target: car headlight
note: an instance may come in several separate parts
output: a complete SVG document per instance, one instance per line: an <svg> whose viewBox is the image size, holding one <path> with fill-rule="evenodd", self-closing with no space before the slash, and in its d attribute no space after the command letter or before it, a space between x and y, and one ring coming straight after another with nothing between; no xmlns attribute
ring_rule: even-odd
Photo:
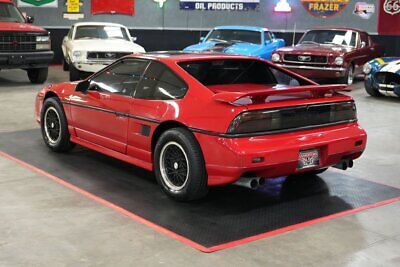
<svg viewBox="0 0 400 267"><path fill-rule="evenodd" d="M372 68L371 64L367 63L365 63L363 67L363 72L368 75L369 74L371 73L372 69Z"/></svg>
<svg viewBox="0 0 400 267"><path fill-rule="evenodd" d="M343 57L339 56L335 58L335 64L338 65L343 65L344 61Z"/></svg>
<svg viewBox="0 0 400 267"><path fill-rule="evenodd" d="M280 60L280 55L278 53L274 53L273 55L272 53L271 60L274 62L279 62Z"/></svg>
<svg viewBox="0 0 400 267"><path fill-rule="evenodd" d="M74 62L81 61L83 59L84 53L85 52L79 51L73 51L72 56L72 61Z"/></svg>
<svg viewBox="0 0 400 267"><path fill-rule="evenodd" d="M36 36L36 50L50 50L51 48L51 41L50 36Z"/></svg>

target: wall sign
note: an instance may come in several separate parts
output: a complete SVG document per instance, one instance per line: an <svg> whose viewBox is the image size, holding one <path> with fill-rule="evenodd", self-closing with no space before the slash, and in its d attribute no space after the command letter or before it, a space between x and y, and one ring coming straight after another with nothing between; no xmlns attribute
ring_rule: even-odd
<svg viewBox="0 0 400 267"><path fill-rule="evenodd" d="M91 14L119 14L130 15L130 16L134 15L134 0L91 0Z"/></svg>
<svg viewBox="0 0 400 267"><path fill-rule="evenodd" d="M379 3L378 29L378 34L395 35L400 35L400 0L380 0Z"/></svg>
<svg viewBox="0 0 400 267"><path fill-rule="evenodd" d="M18 6L21 7L46 7L57 8L58 6L58 0L18 0Z"/></svg>
<svg viewBox="0 0 400 267"><path fill-rule="evenodd" d="M274 9L275 12L280 13L289 13L293 10L292 9L290 5L287 0L279 0L276 5Z"/></svg>
<svg viewBox="0 0 400 267"><path fill-rule="evenodd" d="M331 17L337 15L345 9L348 4L350 0L301 0L302 4L307 11L312 15L316 17L324 18Z"/></svg>
<svg viewBox="0 0 400 267"><path fill-rule="evenodd" d="M242 11L255 10L259 9L260 0L213 0L215 1L209 0L180 0L180 9L187 10L200 10L223 11Z"/></svg>
<svg viewBox="0 0 400 267"><path fill-rule="evenodd" d="M67 13L79 13L80 11L80 0L67 0L66 4L67 8Z"/></svg>
<svg viewBox="0 0 400 267"><path fill-rule="evenodd" d="M365 2L357 2L355 5L355 9L353 13L364 19L369 19L375 12L375 5L373 4L369 4Z"/></svg>

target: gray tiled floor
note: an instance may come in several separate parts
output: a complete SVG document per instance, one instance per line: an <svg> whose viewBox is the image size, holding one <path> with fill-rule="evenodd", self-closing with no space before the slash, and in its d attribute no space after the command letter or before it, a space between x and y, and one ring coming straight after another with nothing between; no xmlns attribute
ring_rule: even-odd
<svg viewBox="0 0 400 267"><path fill-rule="evenodd" d="M0 158L0 266L154 266L158 265L171 266L272 266L400 266L400 202L399 202L339 218L211 254L204 254L97 203L5 158ZM348 173L352 175L400 187L399 173L397 166L400 161L400 143L398 119L400 115L400 101L396 99L374 99L367 96L362 88L362 84L358 83L351 94L357 99L360 121L369 134L368 148L365 154ZM33 108L34 96L41 86L33 86L28 83L23 71L0 71L0 133L37 127L33 120ZM67 76L59 67L52 67L50 75L53 82L66 80ZM22 76L25 82L16 82Z"/></svg>

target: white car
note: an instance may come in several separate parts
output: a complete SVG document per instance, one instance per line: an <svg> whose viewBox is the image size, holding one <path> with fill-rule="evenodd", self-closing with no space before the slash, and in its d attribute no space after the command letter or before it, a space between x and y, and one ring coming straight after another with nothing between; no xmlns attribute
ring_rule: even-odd
<svg viewBox="0 0 400 267"><path fill-rule="evenodd" d="M64 57L63 67L65 71L69 70L70 74L70 81L80 80L82 77L98 71L112 63L119 58L134 53L144 53L145 51L143 47L135 43L136 39L130 35L129 30L123 25L113 23L91 22L86 23L77 23L72 26L67 36L64 37L62 44L62 49Z"/></svg>

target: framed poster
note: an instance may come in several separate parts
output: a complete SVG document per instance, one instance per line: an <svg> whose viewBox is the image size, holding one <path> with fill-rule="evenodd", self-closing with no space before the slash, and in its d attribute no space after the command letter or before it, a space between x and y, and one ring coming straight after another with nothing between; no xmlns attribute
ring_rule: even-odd
<svg viewBox="0 0 400 267"><path fill-rule="evenodd" d="M378 27L378 33L385 35L400 35L400 0L380 0L379 3Z"/></svg>
<svg viewBox="0 0 400 267"><path fill-rule="evenodd" d="M18 3L18 7L44 7L57 8L58 6L58 0L18 0L17 5Z"/></svg>
<svg viewBox="0 0 400 267"><path fill-rule="evenodd" d="M199 10L222 11L238 11L259 10L260 0L202 0L180 0L180 9L185 10Z"/></svg>
<svg viewBox="0 0 400 267"><path fill-rule="evenodd" d="M134 14L134 0L91 0L91 14L121 14L133 16Z"/></svg>

